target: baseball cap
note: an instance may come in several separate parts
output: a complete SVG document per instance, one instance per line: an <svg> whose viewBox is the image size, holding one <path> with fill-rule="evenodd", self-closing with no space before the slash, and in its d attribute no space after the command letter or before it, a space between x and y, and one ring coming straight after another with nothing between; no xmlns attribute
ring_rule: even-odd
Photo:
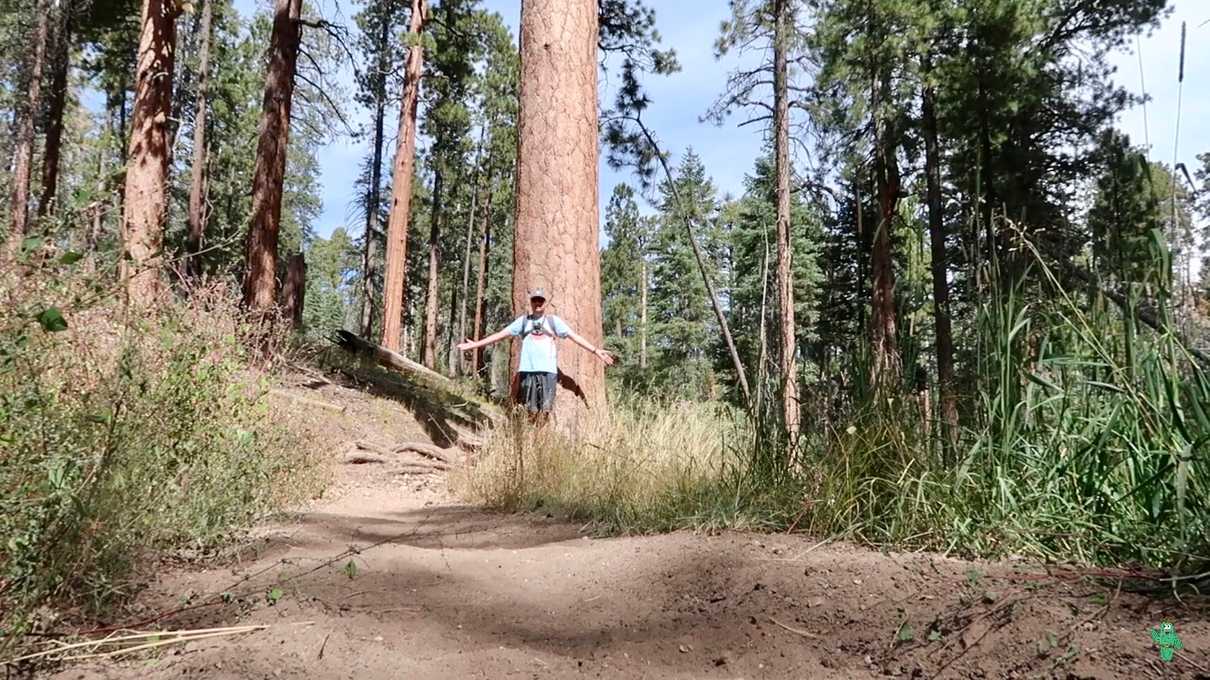
<svg viewBox="0 0 1210 680"><path fill-rule="evenodd" d="M528 293L529 299L538 298L545 300L547 299L544 289L540 287L536 288L530 289Z"/></svg>

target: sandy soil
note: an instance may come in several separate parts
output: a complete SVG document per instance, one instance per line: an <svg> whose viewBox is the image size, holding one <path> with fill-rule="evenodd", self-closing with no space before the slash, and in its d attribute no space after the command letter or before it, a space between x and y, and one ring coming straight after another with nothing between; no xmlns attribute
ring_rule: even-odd
<svg viewBox="0 0 1210 680"><path fill-rule="evenodd" d="M1037 677L1082 678L1210 677L1210 628L1205 601L1135 595L1112 580L1047 576L1041 566L1024 563L975 563L922 554L886 554L806 537L740 534L594 538L552 517L492 514L451 500L442 474L406 474L392 462L338 466L336 486L312 506L260 528L238 557L221 564L164 567L118 623L132 623L187 606L203 605L156 623L171 629L267 624L267 630L173 646L139 658L63 666L50 676L58 679L277 678L730 678ZM1161 663L1148 631L1162 620L1173 620L1186 649L1172 663ZM365 420L346 434L365 435Z"/></svg>

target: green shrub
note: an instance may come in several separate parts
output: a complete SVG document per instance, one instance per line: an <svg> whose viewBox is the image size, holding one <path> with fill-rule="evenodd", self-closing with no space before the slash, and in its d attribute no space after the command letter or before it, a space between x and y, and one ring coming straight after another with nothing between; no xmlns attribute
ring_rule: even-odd
<svg viewBox="0 0 1210 680"><path fill-rule="evenodd" d="M32 623L30 613L45 604L95 611L129 590L128 576L149 550L187 546L203 550L261 514L309 494L318 482L313 456L266 415L266 378L249 369L241 338L243 329L231 297L220 290L196 291L188 303L172 303L148 313L130 314L103 288L98 292L73 270L0 280L0 610L8 633L0 648ZM66 274L67 283L54 283L52 273Z"/></svg>

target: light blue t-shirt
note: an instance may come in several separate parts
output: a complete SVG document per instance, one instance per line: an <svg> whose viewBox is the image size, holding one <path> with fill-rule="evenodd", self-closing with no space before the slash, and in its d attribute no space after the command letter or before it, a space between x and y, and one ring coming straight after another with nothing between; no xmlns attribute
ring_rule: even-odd
<svg viewBox="0 0 1210 680"><path fill-rule="evenodd" d="M536 372L557 373L557 351L555 337L566 338L572 331L559 317L550 314L535 319L526 314L517 318L507 329L513 337L523 336L519 367L519 372Z"/></svg>

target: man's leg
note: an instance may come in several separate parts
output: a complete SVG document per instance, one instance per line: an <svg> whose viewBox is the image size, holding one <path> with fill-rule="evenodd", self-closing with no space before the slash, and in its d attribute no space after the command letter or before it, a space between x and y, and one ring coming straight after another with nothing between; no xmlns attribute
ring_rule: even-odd
<svg viewBox="0 0 1210 680"><path fill-rule="evenodd" d="M557 373L541 373L534 376L535 380L540 386L540 398L538 404L537 421L539 425L544 426L549 423L553 409L554 401L557 388Z"/></svg>

